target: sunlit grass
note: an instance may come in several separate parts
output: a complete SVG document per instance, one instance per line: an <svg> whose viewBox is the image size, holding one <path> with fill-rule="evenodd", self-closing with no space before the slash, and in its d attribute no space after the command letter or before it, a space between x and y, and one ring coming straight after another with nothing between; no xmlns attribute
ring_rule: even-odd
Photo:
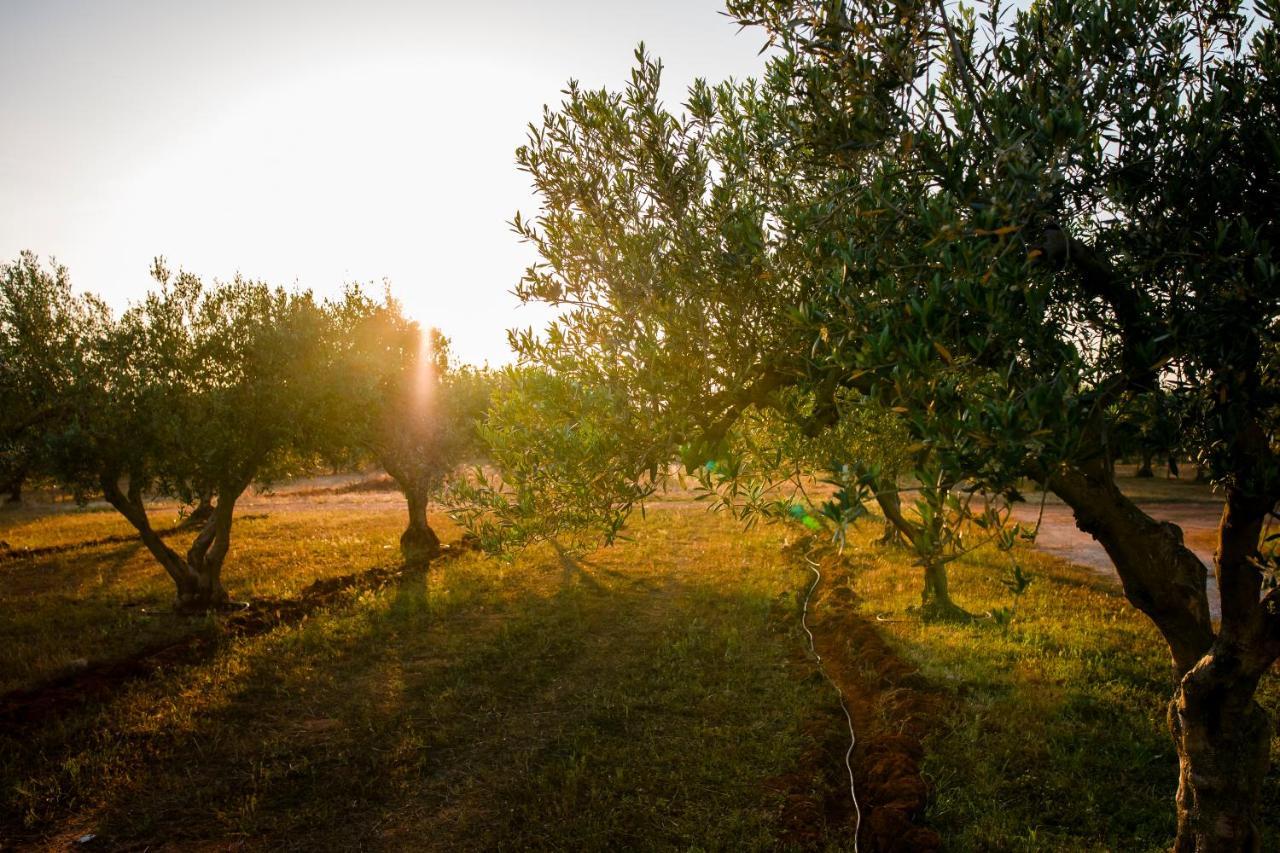
<svg viewBox="0 0 1280 853"><path fill-rule="evenodd" d="M31 557L9 558L0 565L0 692L42 681L84 660L111 660L156 642L185 635L208 621L200 617L180 616L172 612L173 583L137 539ZM336 509L247 511L233 529L231 551L224 569L224 583L233 600L290 597L318 578L347 574L398 561L397 540L404 521L399 513L386 510L355 510L347 507ZM81 542L129 531L126 523L115 512L75 511L32 518L0 514L0 537L34 548ZM166 539L171 548L184 551L195 534L193 530ZM458 534L446 517L431 519L447 541ZM153 521L161 529L177 521L172 509L158 510Z"/></svg>
<svg viewBox="0 0 1280 853"><path fill-rule="evenodd" d="M112 509L99 506L81 507L64 503L51 512L49 507L7 507L0 511L0 539L16 550L37 549L70 545L108 537L136 535L135 531L121 515ZM150 512L151 522L158 529L163 529L178 521L176 508L164 506Z"/></svg>
<svg viewBox="0 0 1280 853"><path fill-rule="evenodd" d="M800 726L817 709L830 712L831 695L794 668L795 637L775 619L778 598L804 577L779 551L776 528L741 535L731 523L695 510L653 514L629 542L573 562L545 545L507 563L468 554L394 589L362 594L347 607L230 646L212 662L132 685L110 704L60 722L6 761L5 773L28 828L48 833L92 832L115 840L175 842L241 838L260 848L484 849L496 846L598 849L669 847L697 838L710 849L773 848L781 794L765 782L795 767L808 742Z"/></svg>

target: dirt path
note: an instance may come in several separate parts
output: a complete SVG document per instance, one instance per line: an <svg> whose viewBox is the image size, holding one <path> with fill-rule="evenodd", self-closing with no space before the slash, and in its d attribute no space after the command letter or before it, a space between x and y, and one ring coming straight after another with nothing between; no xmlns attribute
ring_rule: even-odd
<svg viewBox="0 0 1280 853"><path fill-rule="evenodd" d="M1113 565L1101 545L1093 537L1077 529L1071 509L1060 503L1048 502L1044 508L1044 516L1036 543L1037 549L1094 570L1100 574L1120 582ZM1152 502L1138 501L1143 510L1156 519L1175 523L1183 530L1185 543L1211 570L1213 558L1213 542L1221 511L1221 503L1216 501ZM1028 496L1027 503L1018 505L1014 516L1020 521L1034 523L1039 512L1039 495ZM1210 570L1208 581L1211 616L1220 619L1220 607L1215 578Z"/></svg>

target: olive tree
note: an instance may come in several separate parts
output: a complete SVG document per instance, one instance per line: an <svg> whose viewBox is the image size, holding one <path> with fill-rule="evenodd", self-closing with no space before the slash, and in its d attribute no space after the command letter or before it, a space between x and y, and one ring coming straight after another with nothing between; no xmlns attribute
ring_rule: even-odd
<svg viewBox="0 0 1280 853"><path fill-rule="evenodd" d="M501 552L539 541L551 541L578 549L600 534L607 543L617 538L629 513L649 496L662 480L671 455L660 452L666 439L652 429L647 414L632 408L626 388L528 366L508 367L496 377L480 434L487 465L456 481L450 490L456 517L487 551Z"/></svg>
<svg viewBox="0 0 1280 853"><path fill-rule="evenodd" d="M694 84L683 115L672 114L659 101L661 67L640 49L630 84L624 92L588 91L571 84L559 110L548 110L517 156L541 198L536 219L515 218L514 227L542 256L516 288L521 298L559 305L563 315L540 336L528 330L512 337L520 358L579 388L607 389L614 406L634 412L649 428L643 439L587 447L594 455L585 465L638 477L665 472L674 457L733 497L769 495L766 501L725 503L739 513L793 517L797 490L786 489L788 501L777 501L777 486L759 466L726 465L745 433L734 426L751 411L769 410L786 421L786 428L819 441L836 426L874 408L889 413L890 406L870 394L874 378L825 373L804 314L833 272L807 241L797 239L791 223L820 200L825 178L803 172L789 152L788 77L780 71L763 83ZM926 616L969 618L949 597L945 565L969 547L977 530L1010 535L1005 492L969 483L934 443L862 441L804 465L808 476L856 475L855 492L871 491L894 527L919 555ZM612 529L636 502L624 489L570 492L583 502L619 497L614 506L571 506L562 498L538 513L610 517ZM852 499L817 512L836 531L861 515L862 501ZM496 435L526 446L541 439L536 428ZM918 517L902 510L902 488L911 488ZM777 445L768 451L795 463L794 449ZM570 431L576 422L566 414L556 428ZM980 495L978 513L969 496ZM954 486L972 487L956 496Z"/></svg>
<svg viewBox="0 0 1280 853"><path fill-rule="evenodd" d="M1170 647L1174 684L1168 719L1181 769L1177 801L1178 851L1258 849L1258 799L1273 726L1253 695L1280 653L1280 602L1261 535L1280 498L1278 363L1280 159L1280 45L1273 2L1202 4L1172 0L1052 0L1011 12L997 4L949 9L940 2L742 2L730 4L744 22L762 25L778 46L777 78L786 76L793 156L810 181L827 186L812 207L787 222L829 272L821 293L802 309L821 375L870 377L872 390L905 411L910 429L947 450L959 472L998 487L1025 475L1043 483L1073 509L1078 526L1098 539L1113 561L1129 601L1151 619ZM1111 465L1116 424L1160 388L1189 401L1182 434L1225 498L1215 558L1222 619L1210 620L1205 566L1184 543L1178 527L1152 519L1118 489ZM983 374L999 379L976 397L964 397Z"/></svg>
<svg viewBox="0 0 1280 853"><path fill-rule="evenodd" d="M696 85L688 119L668 113L659 103L660 68L642 50L627 92L588 91L571 82L561 109L548 110L516 157L540 196L541 210L532 220L517 215L512 227L541 255L516 287L519 297L559 305L562 315L540 334L528 329L511 334L522 368L508 372L487 420L486 437L495 469L481 493L472 493L468 522L486 543L566 536L585 525L616 537L628 513L664 481L674 460L684 458L691 471L716 457L740 415L769 400L802 365L793 355L806 344L788 319L802 293L767 219L771 210L786 203L787 186L772 176L783 164L772 144L773 118L749 87Z"/></svg>
<svg viewBox="0 0 1280 853"><path fill-rule="evenodd" d="M363 389L361 431L357 441L396 482L407 502L408 522L399 544L407 561L433 557L440 551L440 539L427 521L429 501L443 494L450 478L461 466L478 461L482 452L478 431L488 401L488 371L451 363L448 339L435 328L426 329L404 316L398 303L388 294L382 303L374 303L353 291L347 305L359 305L347 339L351 387Z"/></svg>
<svg viewBox="0 0 1280 853"><path fill-rule="evenodd" d="M253 482L266 483L310 464L321 454L339 448L350 430L343 427L350 409L343 384L330 381L336 332L335 307L321 303L308 292L293 292L242 278L209 286L190 273L173 274L159 261L152 271L158 287L104 328L91 342L68 396L72 412L67 424L50 439L57 449L55 473L84 496L96 490L137 529L142 541L175 584L179 608L194 609L218 606L228 600L220 576L229 549L235 504ZM188 503L208 493L214 501L213 512L184 555L168 546L151 525L145 499L153 494L172 495Z"/></svg>

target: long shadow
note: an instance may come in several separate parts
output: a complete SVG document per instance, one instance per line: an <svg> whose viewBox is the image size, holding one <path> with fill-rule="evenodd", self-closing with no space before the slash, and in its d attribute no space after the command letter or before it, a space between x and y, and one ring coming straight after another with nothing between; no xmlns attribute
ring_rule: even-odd
<svg viewBox="0 0 1280 853"><path fill-rule="evenodd" d="M228 640L258 636L283 625L295 624L318 610L338 604L353 591L377 588L399 578L403 567L376 566L359 573L315 581L294 598L253 600L247 609L226 616L213 625L201 619L195 632L146 645L129 655L118 659L91 662L77 670L59 675L42 683L0 695L0 731L17 738L88 704L105 702L129 683L177 666L188 666L209 661ZM452 559L458 552L453 550L439 559Z"/></svg>
<svg viewBox="0 0 1280 853"><path fill-rule="evenodd" d="M11 548L0 550L0 563L31 559L60 554L106 545L129 543L141 544L136 532L128 534L115 534L77 542L31 548ZM180 524L157 531L159 538L168 538L183 532L190 532L190 528Z"/></svg>
<svg viewBox="0 0 1280 853"><path fill-rule="evenodd" d="M102 570L104 578L104 586L110 587L114 586L124 568L130 560L136 556L144 547L141 541L136 538L132 541L124 544L120 547L111 549L108 554L102 556L107 558Z"/></svg>
<svg viewBox="0 0 1280 853"><path fill-rule="evenodd" d="M38 558L81 550L106 545L129 543L140 546L141 543L137 533L111 535L76 542L30 548L0 548L0 564L4 563ZM184 522L179 523L155 532L162 540L182 533L194 533L195 529ZM259 513L246 515L236 518L239 523L264 519L268 515Z"/></svg>
<svg viewBox="0 0 1280 853"><path fill-rule="evenodd" d="M776 821L778 795L763 786L764 779L803 751L808 739L791 713L760 698L770 691L804 707L831 704L820 687L778 666L787 656L774 637L750 636L768 651L757 658L728 655L725 637L738 637L743 615L768 611L770 599L675 581L672 609L655 612L634 588L610 588L575 565L542 564L543 577L560 568L560 584L511 596L479 560L447 578L436 567L419 578L405 575L384 600L338 620L313 620L285 645L256 647L236 677L236 686L184 730L159 732L138 746L154 757L108 795L92 829L110 846L242 839L258 849L470 849L560 847L627 849L679 846L699 836L713 848L746 846Z"/></svg>
<svg viewBox="0 0 1280 853"><path fill-rule="evenodd" d="M560 563L562 570L562 586L567 587L576 583L585 585L597 591L601 589L600 583L584 571L585 564L580 557L576 557L570 553L557 541L552 539L550 543Z"/></svg>

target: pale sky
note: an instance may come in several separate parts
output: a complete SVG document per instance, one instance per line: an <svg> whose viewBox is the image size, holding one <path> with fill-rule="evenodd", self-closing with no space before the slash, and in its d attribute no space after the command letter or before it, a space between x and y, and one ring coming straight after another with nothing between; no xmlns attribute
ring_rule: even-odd
<svg viewBox="0 0 1280 853"><path fill-rule="evenodd" d="M248 276L335 294L346 281L388 281L411 315L445 331L464 361L508 362L505 329L543 324L547 310L520 306L510 292L532 255L506 225L516 211L536 212L527 177L514 166L514 152L545 103L557 104L570 77L589 87L623 87L639 41L664 62L667 103L677 106L693 78L759 75L762 33L739 28L721 13L722 0L547 0L471 2L177 2L173 0L2 0L0 70L0 259L28 248L67 265L77 289L96 292L118 309L145 292L154 255L210 279Z"/></svg>

